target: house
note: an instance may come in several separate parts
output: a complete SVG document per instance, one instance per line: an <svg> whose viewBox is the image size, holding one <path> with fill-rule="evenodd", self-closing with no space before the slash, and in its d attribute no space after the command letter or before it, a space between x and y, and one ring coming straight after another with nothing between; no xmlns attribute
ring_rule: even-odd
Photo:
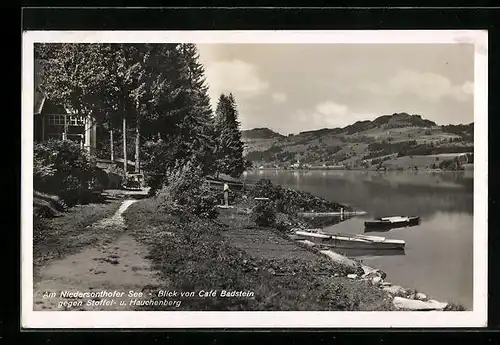
<svg viewBox="0 0 500 345"><path fill-rule="evenodd" d="M77 142L90 153L95 152L96 147L97 125L90 116L83 117L76 114L72 114L69 110L47 98L40 86L41 76L41 66L40 61L35 59L34 66L34 108L33 112L34 120L34 142L42 142L52 138L66 140L73 140Z"/></svg>

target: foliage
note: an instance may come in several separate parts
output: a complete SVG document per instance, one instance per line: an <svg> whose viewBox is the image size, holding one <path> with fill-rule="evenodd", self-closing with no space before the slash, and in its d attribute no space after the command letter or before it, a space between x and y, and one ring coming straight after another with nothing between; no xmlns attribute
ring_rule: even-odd
<svg viewBox="0 0 500 345"><path fill-rule="evenodd" d="M213 115L205 79L203 67L199 61L199 56L195 44L83 44L66 43L62 44L37 44L34 51L42 66L41 89L53 101L80 115L90 115L99 126L102 135L113 129L115 141L135 136L135 140L127 140L127 156L132 158L134 151L136 163L145 158L147 163L141 165L157 189L163 183L158 172L172 166L172 161L185 161L194 158L202 167L205 174L209 173L213 167L214 136L213 129ZM109 157L109 139L99 141L99 155ZM117 159L122 156L122 144L114 143L114 155ZM122 119L135 128L122 133ZM162 141L170 143L163 146Z"/></svg>
<svg viewBox="0 0 500 345"><path fill-rule="evenodd" d="M255 197L265 198L269 198L272 202L282 198L283 194L283 187L279 185L275 185L268 179L261 179L256 182L252 190L251 194Z"/></svg>
<svg viewBox="0 0 500 345"><path fill-rule="evenodd" d="M271 227L275 225L276 217L276 210L274 204L270 202L263 201L254 206L252 210L252 218L257 225L265 227Z"/></svg>
<svg viewBox="0 0 500 345"><path fill-rule="evenodd" d="M457 159L451 159L447 160L442 160L438 166L440 169L447 170L463 170Z"/></svg>
<svg viewBox="0 0 500 345"><path fill-rule="evenodd" d="M457 135L459 135L462 139L463 140L467 142L474 142L474 123L472 123L465 125L461 124L457 125L445 125L441 126L441 130L445 132Z"/></svg>
<svg viewBox="0 0 500 345"><path fill-rule="evenodd" d="M165 178L165 184L156 196L156 201L158 208L169 213L176 214L182 214L186 212L204 218L215 218L218 213L217 207L218 201L216 195L208 186L203 178L203 172L201 167L196 165L193 161L181 164L177 163L174 168L167 170Z"/></svg>
<svg viewBox="0 0 500 345"><path fill-rule="evenodd" d="M37 143L34 147L34 162L36 162L34 169L34 189L44 192L61 196L67 204L73 204L82 201L83 194L88 190L92 177L92 169L89 158L79 145L72 141L50 140L44 143Z"/></svg>
<svg viewBox="0 0 500 345"><path fill-rule="evenodd" d="M142 167L145 172L145 182L151 189L151 193L154 193L163 186L167 170L174 167L175 161L173 146L171 142L167 142L161 139L156 140L150 140L143 143L143 148Z"/></svg>
<svg viewBox="0 0 500 345"><path fill-rule="evenodd" d="M231 232L238 240L243 239L237 234L251 230L247 214L223 213L217 223L212 221L194 218L185 220L158 212L151 204L151 200L146 199L138 202L131 206L124 215L125 220L131 234L149 246L150 254L155 267L161 272L164 282L160 288L181 291L195 291L195 296L182 300L182 310L214 311L325 310L389 310L391 305L386 293L371 285L345 278L346 273L356 273L353 268L333 262L322 255L315 255L306 250L295 250L271 256L249 253L235 245L230 238L222 233ZM202 289L206 291L214 290L249 291L254 293L253 298L208 298L198 297L197 293ZM259 229L251 239L252 243L264 244L268 246L282 237L269 229ZM146 307L155 310L167 310L171 307ZM226 227L226 221L234 221L233 226Z"/></svg>
<svg viewBox="0 0 500 345"><path fill-rule="evenodd" d="M342 208L347 211L349 207L321 198L307 192L285 188L279 185L275 185L269 179L260 179L255 185L251 192L252 197L259 197L268 198L273 202L278 202L280 206L279 207L286 213L293 214L299 212L331 212L338 211Z"/></svg>
<svg viewBox="0 0 500 345"><path fill-rule="evenodd" d="M239 177L245 169L245 161L243 157L243 143L241 140L241 133L239 129L240 124L238 121L238 113L236 106L235 100L232 94L227 95L221 94L218 101L216 112L215 133L217 138L215 155L216 159L217 172L227 174L233 177Z"/></svg>

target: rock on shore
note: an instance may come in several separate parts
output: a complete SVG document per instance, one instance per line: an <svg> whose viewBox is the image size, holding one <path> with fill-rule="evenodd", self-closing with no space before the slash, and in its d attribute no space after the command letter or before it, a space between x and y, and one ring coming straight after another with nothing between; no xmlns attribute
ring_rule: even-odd
<svg viewBox="0 0 500 345"><path fill-rule="evenodd" d="M393 285L390 283L383 280L386 278L386 273L378 269L376 269L363 265L352 259L329 250L322 250L321 253L327 256L335 262L355 268L364 272L362 275L354 274L348 274L346 278L368 281L372 284L387 292L389 296L393 299L393 304L396 309L403 310L423 311L436 310L444 310L448 305L448 303L431 300L424 294L413 290L404 288L398 285Z"/></svg>
<svg viewBox="0 0 500 345"><path fill-rule="evenodd" d="M440 302L434 300L424 301L416 299L411 299L395 296L393 302L394 306L398 309L409 310L421 311L436 310L444 310L449 304Z"/></svg>

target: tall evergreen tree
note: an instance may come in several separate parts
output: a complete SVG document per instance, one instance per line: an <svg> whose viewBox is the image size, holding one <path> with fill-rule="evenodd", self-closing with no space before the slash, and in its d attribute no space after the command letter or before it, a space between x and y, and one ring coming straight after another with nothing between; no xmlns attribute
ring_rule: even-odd
<svg viewBox="0 0 500 345"><path fill-rule="evenodd" d="M205 75L204 67L199 61L199 54L195 44L180 44L180 52L186 69L190 100L192 116L197 120L193 121L195 125L192 129L197 140L192 147L194 157L202 167L205 173L209 173L213 171L215 162L213 158L213 153L215 148L214 123L213 111L211 107Z"/></svg>
<svg viewBox="0 0 500 345"><path fill-rule="evenodd" d="M216 112L216 120L215 129L217 140L215 155L217 162L217 174L224 173L234 177L239 177L245 169L245 162L243 156L243 143L241 139L240 124L238 120L238 113L234 96L230 93L229 95L221 94L218 101Z"/></svg>

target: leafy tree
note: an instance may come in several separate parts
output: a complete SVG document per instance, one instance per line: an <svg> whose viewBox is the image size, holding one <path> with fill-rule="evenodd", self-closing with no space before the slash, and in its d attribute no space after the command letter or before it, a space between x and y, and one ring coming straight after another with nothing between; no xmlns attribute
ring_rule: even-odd
<svg viewBox="0 0 500 345"><path fill-rule="evenodd" d="M217 143L216 148L217 170L217 174L224 173L234 177L239 177L245 169L245 163L243 157L243 143L241 140L241 133L239 129L238 114L234 97L232 94L227 95L221 94L218 101L216 112L216 129Z"/></svg>
<svg viewBox="0 0 500 345"><path fill-rule="evenodd" d="M60 104L73 113L80 116L90 115L94 118L102 120L104 114L98 110L111 105L106 96L110 94L109 82L113 71L109 68L112 61L106 46L95 44L64 43L62 44L46 44L34 46L42 66L40 87L50 99Z"/></svg>

